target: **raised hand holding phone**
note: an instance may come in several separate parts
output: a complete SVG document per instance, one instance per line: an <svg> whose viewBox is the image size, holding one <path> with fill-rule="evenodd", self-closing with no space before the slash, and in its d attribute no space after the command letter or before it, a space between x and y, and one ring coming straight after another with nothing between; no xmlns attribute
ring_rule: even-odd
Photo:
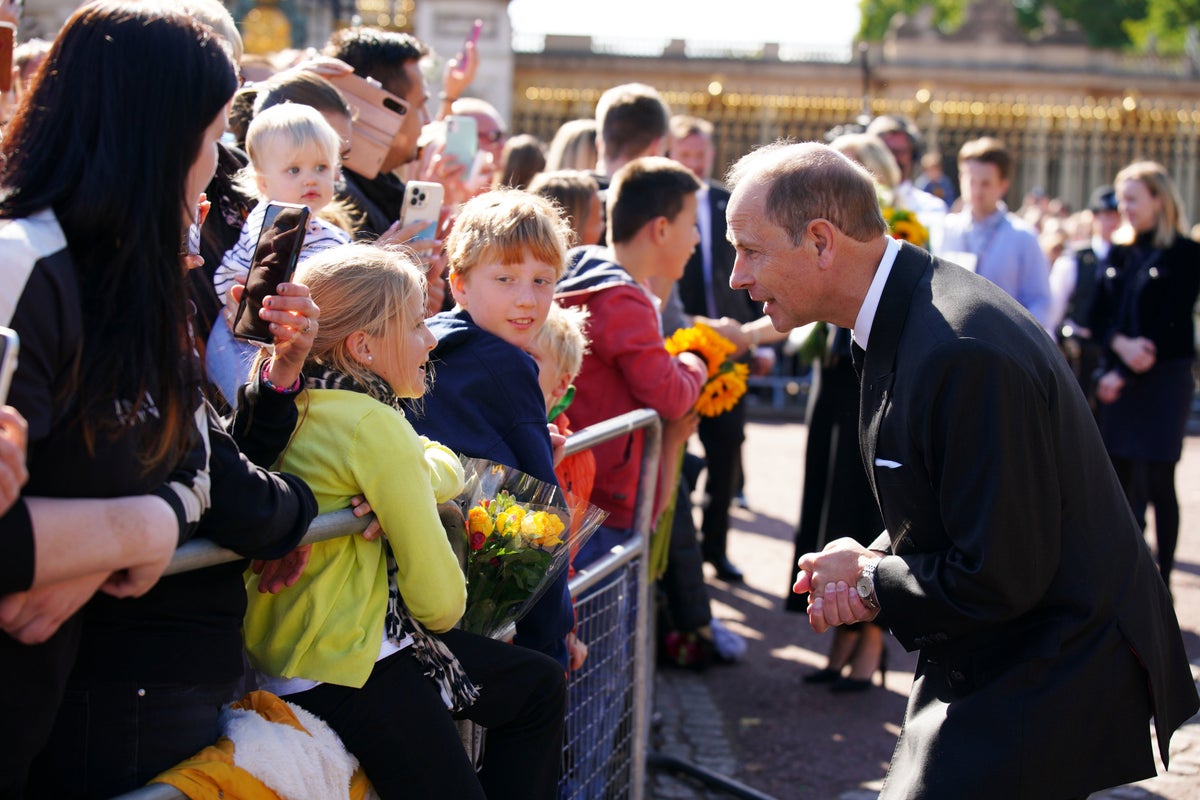
<svg viewBox="0 0 1200 800"><path fill-rule="evenodd" d="M476 19L461 51L446 63L442 84L443 101L448 104L459 97L472 82L478 70L479 62L477 47L483 24L482 19Z"/></svg>
<svg viewBox="0 0 1200 800"><path fill-rule="evenodd" d="M445 190L440 183L424 181L409 181L406 185L400 220L402 228L421 221L426 224L411 237L416 240L435 239Z"/></svg>
<svg viewBox="0 0 1200 800"><path fill-rule="evenodd" d="M277 294L279 285L291 278L305 237L309 211L305 206L271 201L268 207L232 329L235 336L248 340L269 343L273 340L269 322L260 317L263 301L268 295Z"/></svg>

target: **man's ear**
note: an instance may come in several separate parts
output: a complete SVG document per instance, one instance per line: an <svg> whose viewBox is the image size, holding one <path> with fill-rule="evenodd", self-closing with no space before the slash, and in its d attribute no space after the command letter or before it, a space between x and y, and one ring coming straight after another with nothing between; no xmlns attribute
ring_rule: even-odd
<svg viewBox="0 0 1200 800"><path fill-rule="evenodd" d="M818 262L818 266L823 268L832 264L835 247L835 235L838 231L830 221L822 218L818 218L809 222L805 234L805 238L810 240L816 251Z"/></svg>

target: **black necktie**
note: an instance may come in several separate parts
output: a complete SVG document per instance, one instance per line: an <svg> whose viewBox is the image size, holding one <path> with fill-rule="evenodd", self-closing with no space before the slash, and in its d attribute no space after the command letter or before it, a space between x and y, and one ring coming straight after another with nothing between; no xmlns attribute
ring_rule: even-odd
<svg viewBox="0 0 1200 800"><path fill-rule="evenodd" d="M851 356L854 368L861 381L863 365L865 358L865 350L856 343L858 342L853 342L851 348Z"/></svg>

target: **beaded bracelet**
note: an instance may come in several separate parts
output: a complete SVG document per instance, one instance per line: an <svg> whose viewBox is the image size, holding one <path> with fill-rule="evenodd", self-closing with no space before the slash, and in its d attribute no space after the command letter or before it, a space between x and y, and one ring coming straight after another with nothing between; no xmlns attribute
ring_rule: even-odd
<svg viewBox="0 0 1200 800"><path fill-rule="evenodd" d="M266 388L279 394L295 394L299 392L302 385L299 375L294 383L289 387L279 387L272 383L268 378L268 373L271 362L265 362L260 375L261 381Z"/></svg>

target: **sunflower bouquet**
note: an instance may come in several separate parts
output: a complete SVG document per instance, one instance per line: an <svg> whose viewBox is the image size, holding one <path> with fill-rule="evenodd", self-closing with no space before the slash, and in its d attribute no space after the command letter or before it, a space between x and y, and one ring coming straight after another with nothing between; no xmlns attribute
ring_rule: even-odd
<svg viewBox="0 0 1200 800"><path fill-rule="evenodd" d="M693 409L702 416L713 417L731 410L747 390L748 366L730 359L736 349L734 344L703 323L698 323L692 327L679 329L665 340L666 350L673 356L686 351L690 351L700 356L706 363L708 372L706 382Z"/></svg>
<svg viewBox="0 0 1200 800"><path fill-rule="evenodd" d="M697 322L694 326L677 330L665 340L665 349L673 356L689 351L701 357L707 366L707 377L693 410L701 416L714 417L731 410L747 390L748 365L734 361L731 357L736 351L735 345L710 327ZM676 508L677 496L675 491L671 491L664 504L652 535L649 555L651 578L658 579L665 571L668 558L670 531ZM664 453L662 458L676 458L676 475L681 466L686 447L681 447L678 453Z"/></svg>
<svg viewBox="0 0 1200 800"><path fill-rule="evenodd" d="M465 516L465 572L467 579L467 603L459 628L480 635L506 638L509 628L521 618L569 565L570 558L603 521L607 514L593 506L573 520L560 489L514 469L485 459L463 459L467 483L455 501Z"/></svg>
<svg viewBox="0 0 1200 800"><path fill-rule="evenodd" d="M919 220L913 212L893 205L886 205L882 207L883 218L887 224L890 235L894 238L905 241L922 248L928 248L930 236L928 230Z"/></svg>

